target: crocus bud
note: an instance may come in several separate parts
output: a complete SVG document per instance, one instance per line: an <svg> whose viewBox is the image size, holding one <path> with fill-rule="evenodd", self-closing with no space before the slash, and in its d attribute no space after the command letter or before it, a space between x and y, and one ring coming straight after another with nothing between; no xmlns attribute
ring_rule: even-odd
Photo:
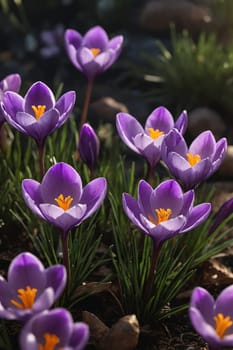
<svg viewBox="0 0 233 350"><path fill-rule="evenodd" d="M99 140L94 130L89 124L85 123L81 128L80 130L79 141L78 150L81 158L86 164L90 170L91 173L93 173L96 164L98 159L99 153Z"/></svg>

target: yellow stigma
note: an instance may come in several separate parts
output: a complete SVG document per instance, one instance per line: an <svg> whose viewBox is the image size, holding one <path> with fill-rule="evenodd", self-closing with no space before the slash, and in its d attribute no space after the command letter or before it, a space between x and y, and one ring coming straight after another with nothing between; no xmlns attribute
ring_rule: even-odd
<svg viewBox="0 0 233 350"><path fill-rule="evenodd" d="M90 50L92 53L94 57L95 57L102 51L98 48L90 48Z"/></svg>
<svg viewBox="0 0 233 350"><path fill-rule="evenodd" d="M46 108L46 106L44 105L36 105L38 106L32 105L32 110L34 111L36 119L39 120L44 113Z"/></svg>
<svg viewBox="0 0 233 350"><path fill-rule="evenodd" d="M187 158L187 159L190 165L193 166L200 162L201 160L201 158L199 154L194 154L196 155L189 153L186 154Z"/></svg>
<svg viewBox="0 0 233 350"><path fill-rule="evenodd" d="M39 345L39 350L54 350L57 344L59 344L60 340L59 337L54 334L46 333L42 336L44 336L45 341L44 345L40 344ZM61 349L62 348L58 349L61 350Z"/></svg>
<svg viewBox="0 0 233 350"><path fill-rule="evenodd" d="M157 215L157 220L153 217L150 215L148 215L148 219L154 224L157 225L164 221L167 221L169 219L172 212L172 210L168 208L169 209L159 208L161 209L156 209L155 211Z"/></svg>
<svg viewBox="0 0 233 350"><path fill-rule="evenodd" d="M59 207L63 209L65 211L69 209L72 201L73 201L73 198L70 196L65 197L63 196L65 195L61 194L56 198L54 199L57 203Z"/></svg>
<svg viewBox="0 0 233 350"><path fill-rule="evenodd" d="M18 292L18 296L17 296L21 301L21 303L15 300L11 300L11 303L15 306L21 309L28 309L32 308L33 304L34 304L37 291L37 289L35 288L31 288L30 286L26 286L26 289L18 289L17 292Z"/></svg>
<svg viewBox="0 0 233 350"><path fill-rule="evenodd" d="M148 128L149 135L153 140L157 140L156 139L164 134L164 132L159 130L159 129Z"/></svg>
<svg viewBox="0 0 233 350"><path fill-rule="evenodd" d="M220 338L221 339L223 339L225 335L225 333L230 326L232 326L233 323L230 317L231 316L224 317L222 313L220 313L216 315L218 316L213 317L216 323L216 324L215 328L216 332Z"/></svg>

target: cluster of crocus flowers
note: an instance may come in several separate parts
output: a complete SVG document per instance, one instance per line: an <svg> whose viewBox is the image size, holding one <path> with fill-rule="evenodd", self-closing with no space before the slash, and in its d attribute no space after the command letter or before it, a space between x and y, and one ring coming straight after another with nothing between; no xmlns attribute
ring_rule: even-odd
<svg viewBox="0 0 233 350"><path fill-rule="evenodd" d="M225 138L221 138L217 143L211 131L207 131L203 132L195 138L189 147L187 145L181 133L177 129L172 129L165 137L162 146L162 150L161 152L163 161L167 166L170 172L176 179L180 181L186 190L194 187L211 176L220 166L227 150L227 142Z"/></svg>
<svg viewBox="0 0 233 350"><path fill-rule="evenodd" d="M81 127L79 135L78 151L80 156L83 161L88 167L92 178L93 174L99 155L99 151L100 147L99 139L94 130L89 124L86 123Z"/></svg>
<svg viewBox="0 0 233 350"><path fill-rule="evenodd" d="M19 74L12 74L5 77L5 78L0 81L0 102L2 102L3 98L3 94L7 91L12 91L17 93L19 91L21 84L21 78ZM5 121L4 113L1 107L0 108L0 129L1 127Z"/></svg>
<svg viewBox="0 0 233 350"><path fill-rule="evenodd" d="M233 284L223 290L219 295L215 301L213 297L208 291L201 287L197 287L193 290L189 310L190 319L194 328L203 338L208 344L210 350L220 350L227 346L233 346L233 310L232 306L233 302Z"/></svg>
<svg viewBox="0 0 233 350"><path fill-rule="evenodd" d="M155 169L155 167L161 158L161 146L165 136L171 129L175 128L182 133L184 133L187 127L187 114L184 110L175 123L172 115L166 108L161 106L152 111L152 112L147 119L144 128L141 125L136 118L126 113L118 113L116 117L116 125L118 133L124 143L135 152L143 156L148 162L151 172Z"/></svg>
<svg viewBox="0 0 233 350"><path fill-rule="evenodd" d="M86 345L89 338L89 328L84 322L78 322L74 323L71 314L66 310L62 308L57 308L50 311L48 310L41 312L30 319L20 333L20 341L21 349L26 350L38 349L41 350L53 350L57 349L82 350Z"/></svg>
<svg viewBox="0 0 233 350"><path fill-rule="evenodd" d="M9 267L7 280L0 276L0 318L9 319L9 320L16 319L24 322L34 315L44 310L49 309L62 293L65 287L67 277L65 267L62 265L54 265L45 269L39 258L28 252L23 252L13 259Z"/></svg>

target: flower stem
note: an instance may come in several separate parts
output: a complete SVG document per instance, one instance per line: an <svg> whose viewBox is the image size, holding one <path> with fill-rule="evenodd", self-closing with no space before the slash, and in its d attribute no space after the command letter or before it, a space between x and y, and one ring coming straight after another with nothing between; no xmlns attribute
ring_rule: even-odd
<svg viewBox="0 0 233 350"><path fill-rule="evenodd" d="M160 250L161 248L161 244L155 244L154 239L153 242L153 247L151 259L151 263L149 273L146 281L144 287L144 300L147 301L148 301L152 291L152 288L155 275L156 267Z"/></svg>
<svg viewBox="0 0 233 350"><path fill-rule="evenodd" d="M88 109L93 88L93 79L89 79L87 84L86 93L85 97L84 104L82 112L80 127L80 129L85 122L86 122Z"/></svg>
<svg viewBox="0 0 233 350"><path fill-rule="evenodd" d="M41 180L43 177L45 172L44 163L44 143L42 144L38 144L39 161L40 174Z"/></svg>
<svg viewBox="0 0 233 350"><path fill-rule="evenodd" d="M68 242L69 236L68 232L62 232L61 239L62 247L63 263L66 269L67 273L67 286L69 289L70 275L70 261L69 257Z"/></svg>
<svg viewBox="0 0 233 350"><path fill-rule="evenodd" d="M153 186L154 174L154 169L155 171L154 167L151 166L149 162L147 164L147 180L150 185Z"/></svg>

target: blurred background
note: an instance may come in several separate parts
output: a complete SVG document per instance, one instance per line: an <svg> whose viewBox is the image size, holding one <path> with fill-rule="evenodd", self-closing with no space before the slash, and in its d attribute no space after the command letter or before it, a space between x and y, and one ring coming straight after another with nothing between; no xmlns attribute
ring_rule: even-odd
<svg viewBox="0 0 233 350"><path fill-rule="evenodd" d="M127 111L143 122L153 109L160 105L167 106L176 117L185 108L189 112L189 135L194 138L201 130L211 129L216 137L226 136L232 144L233 130L232 118L233 114L233 0L227 0L75 0L10 0L0 0L0 55L1 79L9 74L18 72L22 76L23 84L22 89L23 93L34 81L42 80L56 90L62 87L63 90L73 89L77 91L77 109L81 109L86 85L85 77L73 67L63 47L64 29L73 28L83 34L94 25L102 25L110 36L123 34L125 39L122 54L113 67L96 79L89 116L90 120L95 123L97 119L112 124L118 111Z"/></svg>

